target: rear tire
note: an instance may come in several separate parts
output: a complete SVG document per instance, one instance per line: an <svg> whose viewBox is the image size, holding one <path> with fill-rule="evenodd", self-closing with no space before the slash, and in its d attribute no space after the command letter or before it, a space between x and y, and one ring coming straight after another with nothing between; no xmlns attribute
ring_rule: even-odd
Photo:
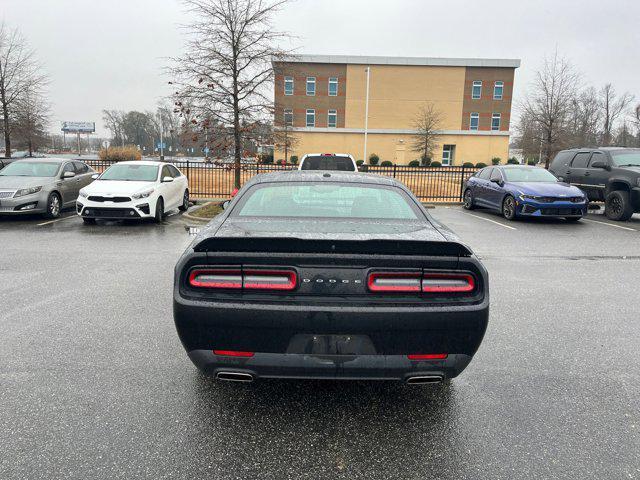
<svg viewBox="0 0 640 480"><path fill-rule="evenodd" d="M164 219L164 203L162 197L161 197L157 200L156 205L155 214L154 219L156 223L162 223Z"/></svg>
<svg viewBox="0 0 640 480"><path fill-rule="evenodd" d="M617 221L626 221L630 219L634 212L633 205L631 204L629 192L622 190L616 190L618 191L613 191L608 194L605 201L605 214L609 219Z"/></svg>
<svg viewBox="0 0 640 480"><path fill-rule="evenodd" d="M178 207L180 211L186 211L189 207L189 191L187 190L185 190L183 197L183 201L182 205Z"/></svg>
<svg viewBox="0 0 640 480"><path fill-rule="evenodd" d="M514 196L508 195L504 199L502 205L502 213L505 219L512 221L516 219L516 208Z"/></svg>
<svg viewBox="0 0 640 480"><path fill-rule="evenodd" d="M82 218L84 224L89 225L95 225L96 223L96 219L92 218Z"/></svg>
<svg viewBox="0 0 640 480"><path fill-rule="evenodd" d="M464 193L463 200L463 207L467 210L472 210L475 208L473 202L473 197L470 189L466 189Z"/></svg>
<svg viewBox="0 0 640 480"><path fill-rule="evenodd" d="M54 192L49 195L47 202L47 209L44 215L46 218L51 219L59 218L61 212L62 204L60 195Z"/></svg>

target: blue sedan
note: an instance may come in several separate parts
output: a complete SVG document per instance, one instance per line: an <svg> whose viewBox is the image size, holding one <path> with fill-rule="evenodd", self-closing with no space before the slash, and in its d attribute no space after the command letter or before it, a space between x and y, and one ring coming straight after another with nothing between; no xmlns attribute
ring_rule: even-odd
<svg viewBox="0 0 640 480"><path fill-rule="evenodd" d="M506 219L513 220L519 217L563 217L570 221L576 221L583 217L587 212L588 201L583 192L578 188L559 181L553 174L542 168L527 166L510 165L487 167L477 172L467 181L464 191L464 208L470 210L476 207L484 207L500 212Z"/></svg>

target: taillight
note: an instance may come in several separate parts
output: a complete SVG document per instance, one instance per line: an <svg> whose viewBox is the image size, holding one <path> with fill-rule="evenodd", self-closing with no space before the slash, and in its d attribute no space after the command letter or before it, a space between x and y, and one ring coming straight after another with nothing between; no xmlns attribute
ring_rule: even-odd
<svg viewBox="0 0 640 480"><path fill-rule="evenodd" d="M368 278L368 287L370 291L377 292L420 292L422 275L420 273L392 272L380 272L376 273L371 273Z"/></svg>
<svg viewBox="0 0 640 480"><path fill-rule="evenodd" d="M189 278L189 284L194 287L203 288L230 289L242 289L242 273L240 269L196 269L191 271Z"/></svg>
<svg viewBox="0 0 640 480"><path fill-rule="evenodd" d="M445 354L413 354L407 355L408 359L416 361L421 360L443 360L447 358L449 354L443 353Z"/></svg>
<svg viewBox="0 0 640 480"><path fill-rule="evenodd" d="M374 272L369 274L367 285L370 292L409 293L413 292L420 293L468 293L475 291L475 280L473 275L468 273L451 273L429 272L424 273L410 272Z"/></svg>
<svg viewBox="0 0 640 480"><path fill-rule="evenodd" d="M275 270L271 271L261 270L249 270L243 272L243 288L253 290L283 290L287 291L295 289L297 284L297 277L295 272L291 270Z"/></svg>
<svg viewBox="0 0 640 480"><path fill-rule="evenodd" d="M475 284L474 277L469 274L428 273L425 273L422 280L422 291L428 293L459 293L470 292L475 289Z"/></svg>
<svg viewBox="0 0 640 480"><path fill-rule="evenodd" d="M270 270L244 270L240 267L224 267L220 268L195 268L189 273L188 280L189 285L197 288L218 289L288 291L294 290L297 286L297 276L295 271L286 269Z"/></svg>
<svg viewBox="0 0 640 480"><path fill-rule="evenodd" d="M239 351L221 350L215 350L212 352L216 355L222 356L237 357L249 358L254 356L254 352Z"/></svg>

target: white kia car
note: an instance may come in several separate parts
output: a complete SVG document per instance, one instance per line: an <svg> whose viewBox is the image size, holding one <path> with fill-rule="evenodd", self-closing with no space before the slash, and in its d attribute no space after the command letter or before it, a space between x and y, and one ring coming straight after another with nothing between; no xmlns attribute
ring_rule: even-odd
<svg viewBox="0 0 640 480"><path fill-rule="evenodd" d="M149 161L132 161L116 163L103 172L93 183L80 190L76 206L77 213L85 223L95 223L95 219L130 219L155 218L155 222L161 222L166 212L177 208L183 212L189 205L188 179L173 164Z"/></svg>

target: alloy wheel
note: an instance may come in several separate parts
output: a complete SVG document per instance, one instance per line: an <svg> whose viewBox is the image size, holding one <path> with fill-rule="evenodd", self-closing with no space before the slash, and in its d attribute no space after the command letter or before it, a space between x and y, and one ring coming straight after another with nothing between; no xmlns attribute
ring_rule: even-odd
<svg viewBox="0 0 640 480"><path fill-rule="evenodd" d="M470 190L468 190L465 192L464 199L464 206L466 209L470 209L472 206L472 198Z"/></svg>
<svg viewBox="0 0 640 480"><path fill-rule="evenodd" d="M59 215L60 211L60 201L57 195L53 195L51 198L49 205L49 212L51 216L55 217Z"/></svg>
<svg viewBox="0 0 640 480"><path fill-rule="evenodd" d="M503 213L506 219L511 219L515 217L515 206L514 201L512 197L508 197L504 200L503 209Z"/></svg>

